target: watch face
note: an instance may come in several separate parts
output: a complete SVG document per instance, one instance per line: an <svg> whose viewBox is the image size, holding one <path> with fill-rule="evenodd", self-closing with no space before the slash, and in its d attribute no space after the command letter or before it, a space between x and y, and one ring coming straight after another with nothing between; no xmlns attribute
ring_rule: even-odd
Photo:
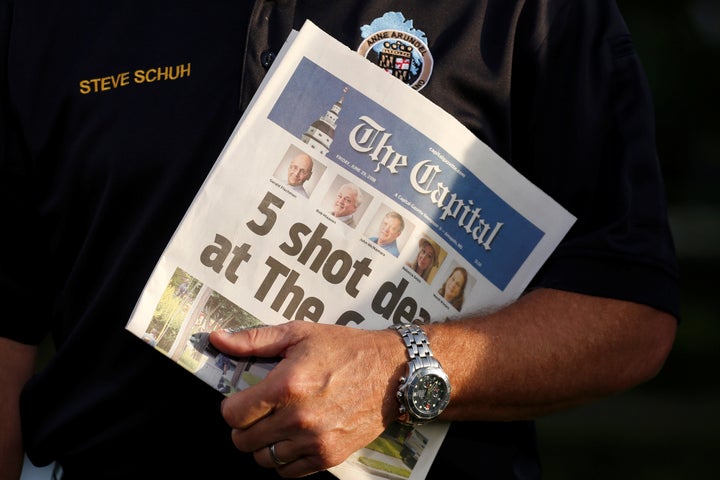
<svg viewBox="0 0 720 480"><path fill-rule="evenodd" d="M449 401L449 384L446 378L443 376L435 374L427 374L416 377L415 381L409 387L407 393L407 402L409 408L415 416L421 419L432 419L441 413L447 405Z"/></svg>

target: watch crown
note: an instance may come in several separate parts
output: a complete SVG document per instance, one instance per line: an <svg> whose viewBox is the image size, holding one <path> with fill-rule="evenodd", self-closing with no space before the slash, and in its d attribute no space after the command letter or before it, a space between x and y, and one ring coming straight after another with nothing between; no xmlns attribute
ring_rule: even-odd
<svg viewBox="0 0 720 480"><path fill-rule="evenodd" d="M402 391L398 391L397 393L396 391L396 397L400 400L401 400L403 396L403 392Z"/></svg>
<svg viewBox="0 0 720 480"><path fill-rule="evenodd" d="M400 385L401 384L404 384L406 382L407 378L405 376L401 376L399 380Z"/></svg>

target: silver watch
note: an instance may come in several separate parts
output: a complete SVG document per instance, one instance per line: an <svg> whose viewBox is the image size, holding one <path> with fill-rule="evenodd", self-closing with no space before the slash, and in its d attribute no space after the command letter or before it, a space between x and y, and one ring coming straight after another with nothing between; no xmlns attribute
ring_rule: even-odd
<svg viewBox="0 0 720 480"><path fill-rule="evenodd" d="M406 376L401 377L397 397L400 403L400 416L398 420L402 423L413 425L419 425L435 419L446 408L450 399L451 387L448 377L437 359L433 356L427 336L419 326L414 324L403 324L394 326L401 336L405 344L409 356L408 369Z"/></svg>

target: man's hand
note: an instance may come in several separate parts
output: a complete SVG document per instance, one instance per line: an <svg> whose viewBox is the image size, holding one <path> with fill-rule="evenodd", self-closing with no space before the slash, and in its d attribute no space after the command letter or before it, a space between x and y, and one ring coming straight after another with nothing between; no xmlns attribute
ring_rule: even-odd
<svg viewBox="0 0 720 480"><path fill-rule="evenodd" d="M0 479L19 479L22 470L23 452L20 426L19 403L20 391L32 374L37 350L35 346L26 345L4 338L0 338L0 391L0 445Z"/></svg>
<svg viewBox="0 0 720 480"><path fill-rule="evenodd" d="M281 357L281 361L263 381L224 400L222 407L223 417L233 429L232 439L239 451L254 452L255 460L264 467L276 468L282 476L299 477L337 465L355 451L371 442L398 416L398 405L395 395L398 379L405 370L407 361L399 336L393 331L369 331L346 327L295 321L283 325L234 333L214 332L210 338L213 345L223 352L237 356ZM271 457L270 445L275 449L276 460Z"/></svg>
<svg viewBox="0 0 720 480"><path fill-rule="evenodd" d="M677 325L672 315L635 303L549 289L535 289L504 308L475 318L425 325L434 353L451 379L452 399L441 417L447 421L478 420L502 421L532 418L585 403L628 389L653 377L660 369L672 346ZM370 331L304 322L293 322L279 326L245 331L232 335L213 332L210 340L219 350L239 356L282 357L280 362L262 382L223 401L223 416L233 429L233 441L240 450L253 452L259 465L277 468L281 476L299 476L334 466L377 437L390 422L399 416L395 395L400 377L407 369L406 350L393 330ZM276 460L271 457L270 445L275 445Z"/></svg>

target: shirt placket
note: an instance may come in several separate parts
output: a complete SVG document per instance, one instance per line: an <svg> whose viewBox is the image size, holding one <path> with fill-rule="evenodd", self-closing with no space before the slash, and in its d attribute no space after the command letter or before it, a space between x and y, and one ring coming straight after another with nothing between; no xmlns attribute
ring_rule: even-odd
<svg viewBox="0 0 720 480"><path fill-rule="evenodd" d="M261 1L255 3L248 27L245 53L244 53L240 100L240 110L244 111L288 36L292 30L296 0Z"/></svg>

